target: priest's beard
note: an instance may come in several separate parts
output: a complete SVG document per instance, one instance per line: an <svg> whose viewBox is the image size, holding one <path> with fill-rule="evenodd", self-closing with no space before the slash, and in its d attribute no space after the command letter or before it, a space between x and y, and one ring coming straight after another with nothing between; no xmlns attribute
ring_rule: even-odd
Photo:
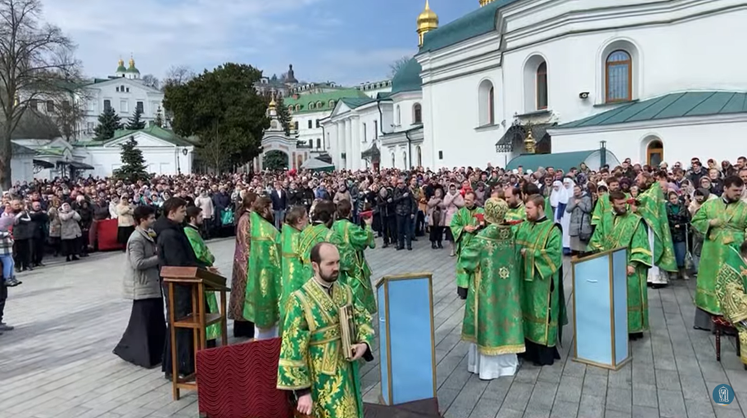
<svg viewBox="0 0 747 418"><path fill-rule="evenodd" d="M510 209L515 209L519 207L519 202L509 202L508 205Z"/></svg>
<svg viewBox="0 0 747 418"><path fill-rule="evenodd" d="M729 195L724 194L725 200L729 203L735 203L739 201L740 199L740 197L736 197L734 198L727 196Z"/></svg>
<svg viewBox="0 0 747 418"><path fill-rule="evenodd" d="M613 210L617 216L621 216L626 214L627 213L627 209L623 207L624 208L621 208L613 207Z"/></svg>
<svg viewBox="0 0 747 418"><path fill-rule="evenodd" d="M320 268L318 275L323 281L330 284L336 282L339 276L339 270L335 269L331 269L328 271L325 270Z"/></svg>

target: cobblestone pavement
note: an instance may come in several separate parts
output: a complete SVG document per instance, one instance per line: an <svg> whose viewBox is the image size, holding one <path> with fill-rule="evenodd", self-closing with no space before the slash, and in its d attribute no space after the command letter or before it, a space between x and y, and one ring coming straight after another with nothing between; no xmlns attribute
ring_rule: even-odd
<svg viewBox="0 0 747 418"><path fill-rule="evenodd" d="M617 372L586 366L567 359L572 343L572 327L567 326L561 351L562 360L549 368L524 365L515 377L484 382L467 372L467 345L459 340L464 304L457 298L454 283L454 258L448 257L448 250L433 250L421 238L412 252L378 248L367 252L376 280L383 275L431 270L434 275L437 368L440 406L446 417L643 417L744 417L740 401L747 402L747 373L736 356L733 337L722 338L722 363L716 362L714 337L707 332L692 330L694 282L677 281L666 289L649 291L651 331L641 340L632 343L633 361ZM148 371L126 363L111 353L125 328L132 303L120 298L122 253L106 253L73 263L57 263L22 275L23 285L11 289L5 319L17 328L0 336L0 418L74 418L198 417L195 393L186 392L180 401L172 402L170 386L158 369ZM364 366L362 376L366 400L375 403L379 392L379 366L377 360ZM221 271L230 277L233 239L210 243ZM737 400L727 406L714 405L709 397L715 386L726 382L735 389ZM570 310L571 282L567 272L565 286Z"/></svg>

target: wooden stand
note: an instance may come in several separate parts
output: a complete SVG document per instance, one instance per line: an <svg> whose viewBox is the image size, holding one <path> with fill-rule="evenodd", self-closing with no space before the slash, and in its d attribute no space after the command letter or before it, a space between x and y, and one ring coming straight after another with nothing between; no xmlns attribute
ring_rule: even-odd
<svg viewBox="0 0 747 418"><path fill-rule="evenodd" d="M179 377L178 366L176 330L182 328L193 330L193 341L196 366L196 352L206 348L206 328L211 325L221 323L221 343L224 347L228 344L226 310L226 292L230 290L226 285L226 278L196 267L172 267L166 266L161 269L161 275L168 288L169 308L169 324L171 345L172 369L172 388L174 401L180 399L180 389L197 390L194 373L188 376ZM175 318L174 285L181 285L190 287L192 306L191 313L185 317ZM220 313L207 313L205 296L206 292L220 292Z"/></svg>

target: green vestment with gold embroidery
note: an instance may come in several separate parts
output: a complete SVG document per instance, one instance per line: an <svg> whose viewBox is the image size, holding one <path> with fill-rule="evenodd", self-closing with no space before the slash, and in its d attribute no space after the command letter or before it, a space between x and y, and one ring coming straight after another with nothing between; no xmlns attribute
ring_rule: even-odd
<svg viewBox="0 0 747 418"><path fill-rule="evenodd" d="M468 288L470 281L470 274L464 268L461 258L461 251L477 233L468 233L464 228L468 226L478 227L479 222L475 215L484 213L483 209L475 206L472 210L465 207L460 208L454 215L451 221L450 226L456 247L457 260L456 275L457 286L461 288Z"/></svg>
<svg viewBox="0 0 747 418"><path fill-rule="evenodd" d="M252 211L250 215L250 231L249 238L251 242L247 272L246 296L244 308L244 318L254 323L259 328L270 328L279 322L279 300L282 293L282 277L279 239L281 235L274 225Z"/></svg>
<svg viewBox="0 0 747 418"><path fill-rule="evenodd" d="M183 229L191 245L197 259L200 263L207 267L212 267L215 260L214 256L210 251L199 232L195 227L188 226ZM218 301L215 292L206 292L205 295L209 313L219 313ZM220 324L217 323L206 327L206 340L212 340L220 337Z"/></svg>
<svg viewBox="0 0 747 418"><path fill-rule="evenodd" d="M522 280L522 311L525 338L537 344L552 347L556 346L562 338L562 326L567 323L562 277L560 275L563 261L562 236L560 229L553 221L546 218L539 222L524 222L518 225L516 232L516 238L517 250L525 249L525 254L520 261L520 268Z"/></svg>
<svg viewBox="0 0 747 418"><path fill-rule="evenodd" d="M724 261L729 247L738 247L745 239L745 230L747 226L747 204L740 201L726 204L722 198L707 200L694 216L691 222L692 226L705 237L701 253L697 279L696 306L701 309L714 315L721 315L721 310L715 292L715 279L721 265ZM718 226L710 226L710 220L717 219L721 222Z"/></svg>
<svg viewBox="0 0 747 418"><path fill-rule="evenodd" d="M284 322L281 349L278 367L277 388L283 390L298 390L310 388L313 401L312 417L325 418L363 418L363 410L360 380L358 376L359 362L350 362L345 359L341 350L340 328L338 311L341 306L353 305L356 332L355 343L368 343L369 349L373 348L374 331L371 325L372 318L363 306L357 303L349 286L336 282L329 293L313 278L291 295L285 309L287 313Z"/></svg>
<svg viewBox="0 0 747 418"><path fill-rule="evenodd" d="M298 245L301 232L292 226L287 224L283 224L280 237L281 245L282 271L282 292L279 305L280 315L280 324L284 323L284 308L290 295L301 287L311 276L307 276L308 271L304 268L303 263L298 251Z"/></svg>
<svg viewBox="0 0 747 418"><path fill-rule="evenodd" d="M521 281L520 266L516 256L513 228L509 226L490 224L476 235L462 250L461 256L464 268L472 277L466 302L462 331L462 339L475 344L481 354L489 356L514 353L521 353L525 351L524 334L521 305Z"/></svg>
<svg viewBox="0 0 747 418"><path fill-rule="evenodd" d="M521 221L526 220L526 213L524 205L522 201L516 208L509 208L504 220L511 222L512 221Z"/></svg>
<svg viewBox="0 0 747 418"><path fill-rule="evenodd" d="M311 251L316 244L323 242L328 242L335 245L340 253L340 269L343 270L345 263L349 258L345 253L347 248L341 236L333 230L321 223L316 223L306 227L301 233L299 237L298 252L301 257L307 277L312 277L314 274L310 259ZM345 277L339 277L338 281L345 283Z"/></svg>
<svg viewBox="0 0 747 418"><path fill-rule="evenodd" d="M676 272L678 271L666 208L667 199L663 190L658 182L654 182L649 189L639 195L638 199L641 204L637 209L637 213L642 216L648 226L654 234L654 242L653 263L661 269L668 272Z"/></svg>
<svg viewBox="0 0 747 418"><path fill-rule="evenodd" d="M365 258L364 252L365 248L375 248L374 232L369 225L363 228L346 219L342 219L334 222L331 229L342 238L343 243L339 247L343 247L341 253L346 259L341 261L340 276L345 276L341 281L349 285L355 297L372 316L378 311L371 282L371 269Z"/></svg>
<svg viewBox="0 0 747 418"><path fill-rule="evenodd" d="M627 266L632 266L635 270L633 275L627 275L628 333L637 333L649 330L649 321L647 287L647 274L652 262L652 255L650 251L646 224L638 214L628 213L622 216L617 216L610 213L605 213L601 222L597 224L588 248L592 252L607 251L623 247L627 247Z"/></svg>
<svg viewBox="0 0 747 418"><path fill-rule="evenodd" d="M743 349L747 346L747 328L744 321L747 321L747 264L737 249L730 246L724 250L724 259L717 273L715 284L715 292L724 317L735 326L738 332L739 342L742 348L740 354L741 361L747 365L747 350Z"/></svg>

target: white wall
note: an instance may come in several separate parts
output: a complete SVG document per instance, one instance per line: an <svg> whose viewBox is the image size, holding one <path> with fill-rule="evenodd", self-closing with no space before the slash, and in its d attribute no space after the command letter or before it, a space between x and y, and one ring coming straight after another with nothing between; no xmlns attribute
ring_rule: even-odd
<svg viewBox="0 0 747 418"><path fill-rule="evenodd" d="M375 126L382 123L376 102L355 109L343 111L324 122L325 130L328 135L330 145L327 151L332 157L334 165L339 169L359 170L366 168L366 161L361 158L361 153L371 147L374 140L382 137L380 125L378 135ZM341 157L343 152L346 156L345 161ZM382 112L386 112L382 106Z"/></svg>
<svg viewBox="0 0 747 418"><path fill-rule="evenodd" d="M133 80L122 78L118 78L109 81L92 84L86 87L89 98L85 120L83 123L84 137L90 137L92 132L86 133L91 127L95 127L98 123L98 117L104 110L104 100L110 100L112 106L124 123L134 114L138 102L143 102L143 113L141 120L147 122L155 120L159 106L163 110L163 93L145 86L140 80ZM122 110L121 104L122 100L127 103L126 112ZM126 87L124 93L116 90L122 86ZM130 92L126 91L128 87Z"/></svg>
<svg viewBox="0 0 747 418"><path fill-rule="evenodd" d="M192 165L193 153L190 149L185 157L182 152L182 147L167 148L165 147L137 147L143 150L143 155L148 172L152 173L170 175L175 175L179 173L187 174L192 172ZM112 175L113 171L121 166L121 150L118 148L108 148L103 147L99 148L76 149L75 155L85 157L82 161L94 167L94 170L84 172L86 176L90 173L95 176L108 177Z"/></svg>
<svg viewBox="0 0 747 418"><path fill-rule="evenodd" d="M305 144L308 144L309 140L313 140L313 149L317 149L317 139L322 140L323 138L323 134L321 126L317 128L316 121L321 120L328 117L331 112L327 111L323 112L315 112L296 114L292 114L292 121L294 122L298 121L299 128L297 141L301 141ZM310 120L312 128L307 127ZM322 147L318 148L319 150L323 149L323 144Z"/></svg>
<svg viewBox="0 0 747 418"><path fill-rule="evenodd" d="M633 98L642 100L684 90L714 90L747 91L747 80L743 74L747 56L735 52L733 42L725 42L741 30L747 18L745 7L729 9L745 2L734 0L695 1L675 0L663 5L659 2L624 0L582 0L571 2L541 0L532 2L518 2L503 11L499 26L507 28L503 34L493 33L437 51L419 55L418 59L423 67L425 136L424 152L431 167L496 164L503 165L505 157L496 153L495 145L516 117L535 109L535 94L530 87L534 70L527 72L527 63L533 66L545 58L548 68L548 118L559 123L566 123L615 108L603 103L605 98L604 62L608 53L622 46L633 54ZM495 127L479 128L478 87L484 79L490 79L495 87ZM554 137L552 151L571 150ZM600 137L591 142L572 150L595 148ZM589 99L578 98L581 92L590 92ZM439 151L443 151L443 159L438 158ZM671 21L663 26L657 22Z"/></svg>
<svg viewBox="0 0 747 418"><path fill-rule="evenodd" d="M719 162L723 160L735 161L737 157L747 154L742 139L747 128L747 117L740 121L726 122L715 121L711 123L693 124L687 119L678 119L684 123L667 126L641 126L630 129L609 130L585 133L573 133L563 134L561 130L553 134L553 148L555 152L566 152L593 149L597 148L602 137L606 142L606 146L620 161L630 157L633 163L647 164L647 146L654 139L660 140L664 148L664 160L671 165L678 161L687 167L691 158L697 157L704 161L712 158Z"/></svg>

